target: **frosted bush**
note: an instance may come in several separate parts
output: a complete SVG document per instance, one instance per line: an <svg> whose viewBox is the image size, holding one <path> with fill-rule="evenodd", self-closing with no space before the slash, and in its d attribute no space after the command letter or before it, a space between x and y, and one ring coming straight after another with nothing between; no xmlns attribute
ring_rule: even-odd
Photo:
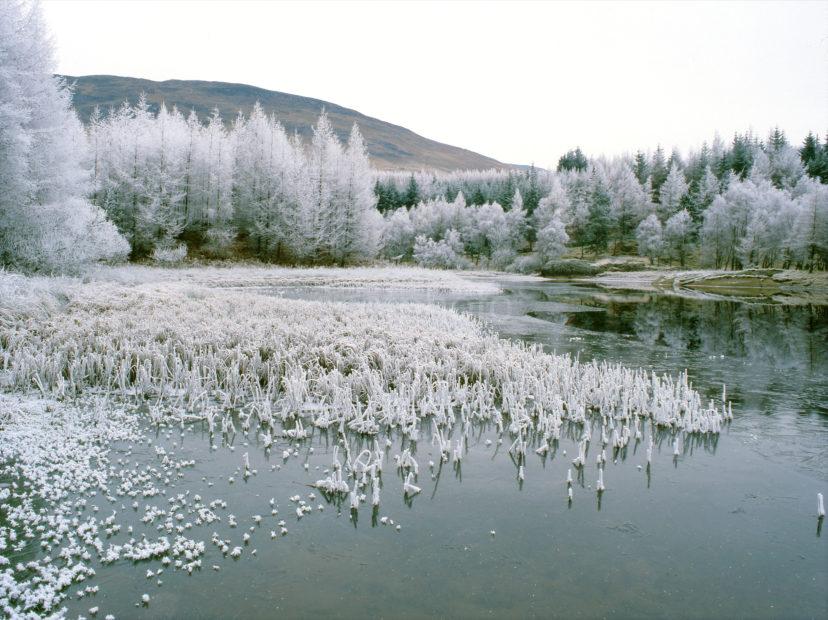
<svg viewBox="0 0 828 620"><path fill-rule="evenodd" d="M488 262L491 269L506 270L515 261L517 254L511 247L502 247L497 249L493 252L491 257Z"/></svg>
<svg viewBox="0 0 828 620"><path fill-rule="evenodd" d="M213 228L207 231L206 236L206 241L201 250L207 255L213 258L228 258L231 253L232 245L236 237L237 232L234 229L227 227L221 228Z"/></svg>
<svg viewBox="0 0 828 620"><path fill-rule="evenodd" d="M530 274L537 273L540 269L541 266L539 256L536 254L528 254L530 255L519 256L513 260L513 261L507 268L508 271L522 274Z"/></svg>
<svg viewBox="0 0 828 620"><path fill-rule="evenodd" d="M187 247L184 243L177 245L163 245L154 249L152 257L155 262L163 264L172 264L181 262L187 257Z"/></svg>
<svg viewBox="0 0 828 620"><path fill-rule="evenodd" d="M5 221L0 216L0 240L4 244L0 257L17 269L50 273L78 272L85 264L96 261L116 261L126 259L130 247L111 222L106 219L102 211L85 200L74 198L69 198L62 201L41 205L31 205L26 210L28 219L20 217L4 232ZM10 208L4 217L12 218L19 209Z"/></svg>
<svg viewBox="0 0 828 620"><path fill-rule="evenodd" d="M449 230L444 238L438 242L421 235L416 238L413 257L415 262L422 267L442 269L463 269L468 268L472 265L463 255L463 244L457 231Z"/></svg>
<svg viewBox="0 0 828 620"><path fill-rule="evenodd" d="M546 266L560 259L566 250L566 245L569 241L569 236L566 232L563 222L558 218L554 216L549 219L547 224L537 233L536 247L538 254L539 261L541 266Z"/></svg>

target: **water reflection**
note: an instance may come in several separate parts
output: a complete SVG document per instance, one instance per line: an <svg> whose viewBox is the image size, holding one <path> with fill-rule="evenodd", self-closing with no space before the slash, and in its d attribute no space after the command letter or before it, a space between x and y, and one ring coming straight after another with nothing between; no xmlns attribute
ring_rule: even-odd
<svg viewBox="0 0 828 620"><path fill-rule="evenodd" d="M818 369L824 371L828 366L828 307L808 305L803 306L761 305L727 301L703 301L660 296L644 296L636 300L608 300L602 307L602 312L567 312L566 325L577 329L633 336L644 344L712 355L743 358L764 366L811 373Z"/></svg>

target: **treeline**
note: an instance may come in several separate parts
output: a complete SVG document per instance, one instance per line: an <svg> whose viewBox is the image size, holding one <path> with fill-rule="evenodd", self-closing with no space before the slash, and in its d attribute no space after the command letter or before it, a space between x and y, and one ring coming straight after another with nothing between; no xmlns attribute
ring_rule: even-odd
<svg viewBox="0 0 828 620"><path fill-rule="evenodd" d="M685 265L691 257L701 265L723 268L738 268L754 265L825 269L828 264L828 176L828 141L824 145L811 133L799 149L790 144L781 130L775 128L764 142L751 135L737 134L728 146L718 139L683 158L676 150L667 158L662 149L629 157L589 159L577 148L560 157L557 171L497 171L462 173L379 173L374 187L379 201L384 196L415 196L425 202L410 211L407 221L399 206L386 211L386 225L407 231L429 201L447 200L461 187L464 196L475 195L466 208L497 204L507 213L516 194L526 191L532 199L522 201L525 217L525 248L539 251L517 263L520 268L540 268L560 255L561 223L569 246L583 255L619 254L637 252L657 263L669 262ZM446 237L448 232L429 233L427 227L416 231L436 243ZM410 233L384 232L387 239L410 238ZM466 241L463 253L473 256L472 245ZM451 228L464 239L463 226ZM470 212L466 220L476 219ZM500 260L491 266L503 266Z"/></svg>
<svg viewBox="0 0 828 620"><path fill-rule="evenodd" d="M377 197L377 208L382 214L403 207L413 207L423 200L435 199L441 197L451 202L461 193L468 204L478 206L488 203L498 203L505 209L510 209L516 191L520 191L526 208L531 214L537 206L542 196L549 187L549 173L531 166L524 171L506 170L460 170L448 173L427 171L412 172L398 171L377 171L374 191Z"/></svg>

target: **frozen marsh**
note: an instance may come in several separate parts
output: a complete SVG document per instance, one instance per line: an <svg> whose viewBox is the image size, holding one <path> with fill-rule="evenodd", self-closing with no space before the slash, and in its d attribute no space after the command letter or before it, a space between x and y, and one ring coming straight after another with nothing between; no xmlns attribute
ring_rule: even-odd
<svg viewBox="0 0 828 620"><path fill-rule="evenodd" d="M2 426L0 449L3 504L0 539L3 562L0 598L6 616L89 614L92 606L121 618L138 607L156 613L171 613L172 593L190 588L182 578L207 579L218 573L227 584L248 573L244 563L277 561L294 539L322 537L322 527L346 536L332 519L358 524L361 517L396 536L417 536L418 527L439 528L442 517L424 517L446 473L485 494L508 494L504 480L514 489L535 488L558 506L572 510L629 494L630 479L671 468L695 452L712 452L734 414L727 391L699 393L684 372L665 373L547 352L541 345L503 338L474 315L436 305L311 301L284 297L269 290L321 288L365 295L384 290L462 293L496 301L501 286L521 286L519 278L506 284L420 269L289 270L255 268L164 270L103 269L78 279L0 277L0 373ZM508 536L509 522L491 520L482 512L467 522L492 541ZM109 607L100 574L121 575L112 586L119 594ZM465 496L458 487L447 495ZM528 278L524 286L543 286Z"/></svg>

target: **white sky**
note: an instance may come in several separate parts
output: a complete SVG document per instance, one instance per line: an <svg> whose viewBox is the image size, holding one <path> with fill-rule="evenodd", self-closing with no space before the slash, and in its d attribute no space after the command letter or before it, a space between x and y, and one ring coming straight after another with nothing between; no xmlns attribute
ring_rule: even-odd
<svg viewBox="0 0 828 620"><path fill-rule="evenodd" d="M828 130L828 2L692 3L424 3L126 2L47 0L42 5L56 42L59 72L72 75L111 74L161 80L174 78L237 82L326 100L405 127L430 138L476 151L506 162L553 166L562 152L579 144L590 155L619 153L657 146L697 147L717 131L725 137L751 128L763 137L776 123L797 143L812 129L822 135Z"/></svg>

